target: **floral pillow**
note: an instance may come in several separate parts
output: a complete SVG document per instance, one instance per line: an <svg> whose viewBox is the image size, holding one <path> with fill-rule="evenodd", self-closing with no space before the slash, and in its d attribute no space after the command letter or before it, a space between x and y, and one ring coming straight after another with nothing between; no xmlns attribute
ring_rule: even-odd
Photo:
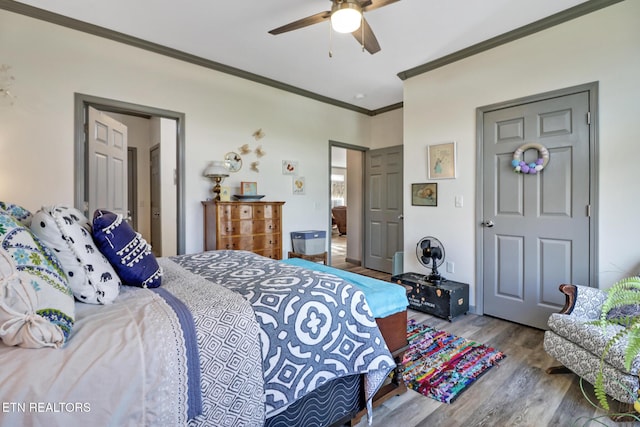
<svg viewBox="0 0 640 427"><path fill-rule="evenodd" d="M37 236L55 252L61 263L69 279L69 284L76 299L82 302L96 304L108 304L114 301L119 293L120 279L109 262L96 247L91 235L91 227L88 219L77 209L60 205L44 207L34 214L31 226L32 232Z"/></svg>
<svg viewBox="0 0 640 427"><path fill-rule="evenodd" d="M121 278L124 284L147 288L154 288L160 286L161 282L162 270L159 266L155 257L151 251L151 247L142 236L138 233L123 219L122 215L103 210L95 210L93 224L93 237L98 247L109 260Z"/></svg>
<svg viewBox="0 0 640 427"><path fill-rule="evenodd" d="M4 210L21 224L27 227L29 227L32 219L32 215L30 211L20 206L0 201L0 209Z"/></svg>
<svg viewBox="0 0 640 427"><path fill-rule="evenodd" d="M56 255L26 228L4 210L0 210L0 337L6 345L30 348L52 347L57 348L61 347L69 337L75 318L75 306L72 292L68 284L66 275Z"/></svg>

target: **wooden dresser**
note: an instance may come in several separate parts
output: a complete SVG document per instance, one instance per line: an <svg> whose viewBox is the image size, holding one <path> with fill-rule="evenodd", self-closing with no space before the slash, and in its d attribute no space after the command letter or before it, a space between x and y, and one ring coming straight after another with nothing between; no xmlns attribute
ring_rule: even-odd
<svg viewBox="0 0 640 427"><path fill-rule="evenodd" d="M282 259L282 205L286 202L234 202L207 201L202 202L204 210L204 250L229 249L250 251L274 259Z"/></svg>

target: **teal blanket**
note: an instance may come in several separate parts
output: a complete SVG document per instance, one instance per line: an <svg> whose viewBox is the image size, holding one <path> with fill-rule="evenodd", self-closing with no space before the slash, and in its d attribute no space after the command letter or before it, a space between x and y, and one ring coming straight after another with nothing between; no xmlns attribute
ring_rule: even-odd
<svg viewBox="0 0 640 427"><path fill-rule="evenodd" d="M339 269L299 258L293 258L280 261L288 264L335 275L356 286L362 290L368 303L374 317L378 318L382 318L398 312L403 311L407 308L408 302L405 288L399 285Z"/></svg>

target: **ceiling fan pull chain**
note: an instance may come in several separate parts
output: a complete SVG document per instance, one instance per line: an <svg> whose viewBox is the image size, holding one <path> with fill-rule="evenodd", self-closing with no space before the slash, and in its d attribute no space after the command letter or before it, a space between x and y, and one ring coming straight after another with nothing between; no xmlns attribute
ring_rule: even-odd
<svg viewBox="0 0 640 427"><path fill-rule="evenodd" d="M362 51L364 54L365 50L365 46L364 27L364 13L361 13L361 23L360 27L361 31L362 47Z"/></svg>
<svg viewBox="0 0 640 427"><path fill-rule="evenodd" d="M333 55L332 50L332 32L333 34L331 23L329 23L329 58L332 58Z"/></svg>

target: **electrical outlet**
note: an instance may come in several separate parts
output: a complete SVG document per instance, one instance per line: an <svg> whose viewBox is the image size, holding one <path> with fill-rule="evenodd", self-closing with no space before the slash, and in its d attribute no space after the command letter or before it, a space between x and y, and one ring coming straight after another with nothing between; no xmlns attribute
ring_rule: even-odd
<svg viewBox="0 0 640 427"><path fill-rule="evenodd" d="M455 266L453 262L449 261L447 261L446 264L446 271L449 273L454 273L455 271Z"/></svg>

